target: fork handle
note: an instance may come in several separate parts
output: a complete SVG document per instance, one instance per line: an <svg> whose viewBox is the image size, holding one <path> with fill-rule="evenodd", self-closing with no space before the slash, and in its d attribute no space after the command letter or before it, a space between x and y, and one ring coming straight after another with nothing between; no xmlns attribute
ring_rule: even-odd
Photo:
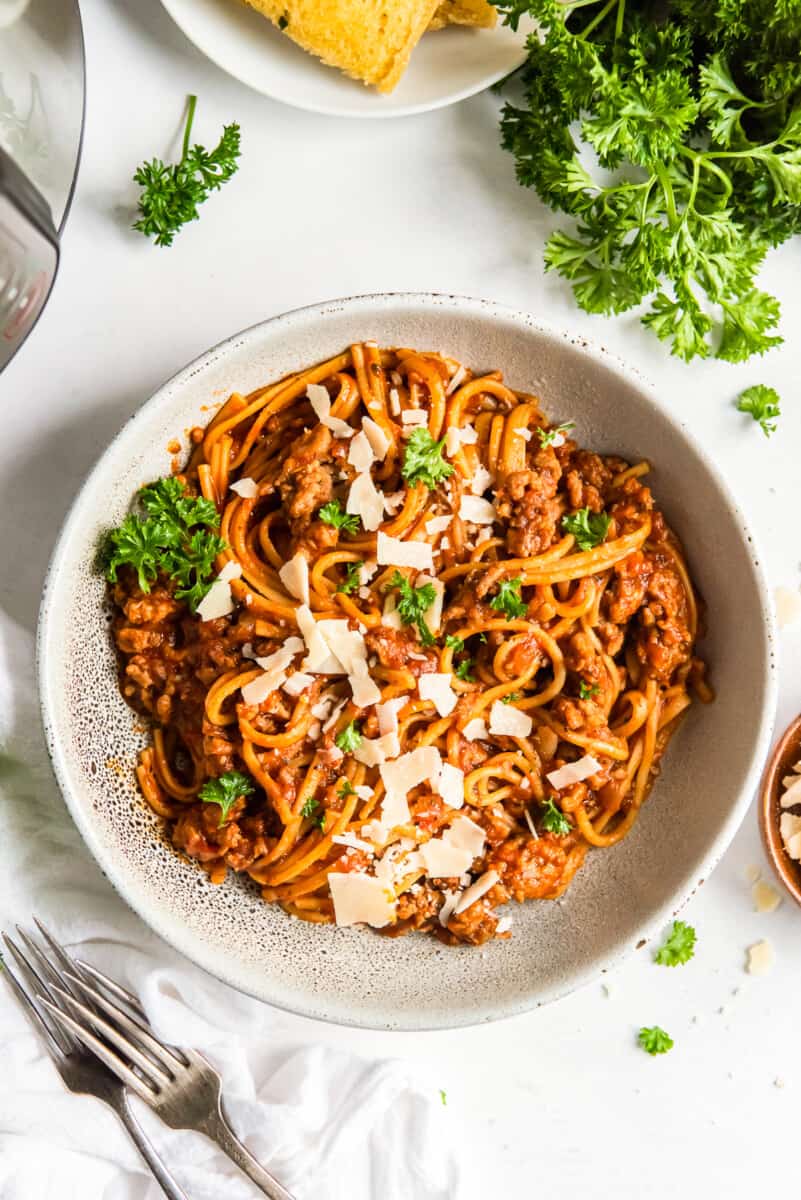
<svg viewBox="0 0 801 1200"><path fill-rule="evenodd" d="M223 1150L228 1156L270 1200L294 1200L293 1196L254 1158L232 1130L220 1106L216 1112L202 1125L201 1130Z"/></svg>
<svg viewBox="0 0 801 1200"><path fill-rule="evenodd" d="M186 1194L173 1178L157 1151L145 1135L131 1109L126 1096L122 1094L117 1102L109 1098L108 1102L117 1114L160 1187L168 1200L189 1200Z"/></svg>

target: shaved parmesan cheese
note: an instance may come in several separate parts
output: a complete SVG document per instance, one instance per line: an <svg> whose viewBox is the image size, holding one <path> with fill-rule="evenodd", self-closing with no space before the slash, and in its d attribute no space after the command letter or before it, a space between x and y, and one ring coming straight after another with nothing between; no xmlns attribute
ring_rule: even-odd
<svg viewBox="0 0 801 1200"><path fill-rule="evenodd" d="M252 643L247 642L242 645L241 650L243 658L252 660L256 658Z"/></svg>
<svg viewBox="0 0 801 1200"><path fill-rule="evenodd" d="M270 655L255 658L256 663L264 670L268 670L278 667L285 668L289 666L294 655L301 652L304 648L304 642L300 638L292 636L286 639L284 645Z"/></svg>
<svg viewBox="0 0 801 1200"><path fill-rule="evenodd" d="M299 551L286 563L279 569L279 578L291 596L301 601L303 605L308 605L310 600L309 589L309 578L308 561Z"/></svg>
<svg viewBox="0 0 801 1200"><path fill-rule="evenodd" d="M445 442L444 449L447 457L454 457L459 451L461 447L461 440L459 427L455 426L448 426L445 433Z"/></svg>
<svg viewBox="0 0 801 1200"><path fill-rule="evenodd" d="M389 593L385 594L381 623L382 626L399 630L403 627L400 615L397 610L397 599L394 593Z"/></svg>
<svg viewBox="0 0 801 1200"><path fill-rule="evenodd" d="M421 700L433 702L439 716L444 717L449 715L456 706L457 698L451 687L452 674L427 673L420 676L418 680L418 689Z"/></svg>
<svg viewBox="0 0 801 1200"><path fill-rule="evenodd" d="M590 755L585 755L574 763L570 763L545 775L547 779L556 789L561 789L582 781L596 773L601 769L601 764Z"/></svg>
<svg viewBox="0 0 801 1200"><path fill-rule="evenodd" d="M514 430L514 436L517 436L521 438L526 442L530 441L532 437L532 433L529 429L520 427Z"/></svg>
<svg viewBox="0 0 801 1200"><path fill-rule="evenodd" d="M475 524L492 525L497 518L497 514L493 504L476 495L463 495L460 505L459 514L462 519Z"/></svg>
<svg viewBox="0 0 801 1200"><path fill-rule="evenodd" d="M780 831L783 843L790 857L797 860L801 859L798 848L801 843L801 817L784 811L780 818Z"/></svg>
<svg viewBox="0 0 801 1200"><path fill-rule="evenodd" d="M427 877L446 878L458 877L469 870L473 857L464 849L454 845L443 837L436 837L420 846L420 854L424 864Z"/></svg>
<svg viewBox="0 0 801 1200"><path fill-rule="evenodd" d="M436 516L427 520L425 527L427 532L431 534L436 534L444 532L450 525L453 518L452 514L444 514L446 515Z"/></svg>
<svg viewBox="0 0 801 1200"><path fill-rule="evenodd" d="M333 835L331 839L332 843L363 851L371 855L374 855L374 847L369 843L359 838L354 834L350 832Z"/></svg>
<svg viewBox="0 0 801 1200"><path fill-rule="evenodd" d="M518 709L512 704L505 704L499 700L495 700L491 706L489 731L493 734L504 736L521 737L527 737L531 732L533 725L532 718L526 713Z"/></svg>
<svg viewBox="0 0 801 1200"><path fill-rule="evenodd" d="M400 414L401 408L400 399L397 387L392 387L389 392L389 396L390 410L392 415L396 416ZM398 377L397 383L401 382L400 377Z"/></svg>
<svg viewBox="0 0 801 1200"><path fill-rule="evenodd" d="M328 732L336 723L347 701L344 697L334 703L333 707L320 719L324 721L323 728L323 732ZM325 703L330 706L333 699L326 698ZM313 707L312 711L314 715L317 715Z"/></svg>
<svg viewBox="0 0 801 1200"><path fill-rule="evenodd" d="M478 433L474 426L468 426L459 427L459 434L462 445L477 444L478 440Z"/></svg>
<svg viewBox="0 0 801 1200"><path fill-rule="evenodd" d="M438 919L441 926L446 927L448 922L454 911L459 898L459 893L446 890L443 893L445 898L438 915Z"/></svg>
<svg viewBox="0 0 801 1200"><path fill-rule="evenodd" d="M758 975L767 973L773 965L774 959L773 947L768 941L764 940L747 947L747 962L746 969L749 974Z"/></svg>
<svg viewBox="0 0 801 1200"><path fill-rule="evenodd" d="M493 532L489 526L484 526L479 531L475 539L475 546L477 547L492 538Z"/></svg>
<svg viewBox="0 0 801 1200"><path fill-rule="evenodd" d="M485 721L480 718L474 718L466 724L462 731L462 735L466 740L471 741L488 738L488 733Z"/></svg>
<svg viewBox="0 0 801 1200"><path fill-rule="evenodd" d="M363 429L362 431L355 435L350 443L347 461L359 472L368 472L375 459L371 443Z"/></svg>
<svg viewBox="0 0 801 1200"><path fill-rule="evenodd" d="M428 423L428 413L420 409L407 409L402 412L401 417L402 424L407 427L425 427Z"/></svg>
<svg viewBox="0 0 801 1200"><path fill-rule="evenodd" d="M789 808L796 804L801 803L801 777L791 778L791 782L784 792L780 795L780 804L782 808Z"/></svg>
<svg viewBox="0 0 801 1200"><path fill-rule="evenodd" d="M410 790L425 781L433 782L439 777L441 766L441 758L438 750L432 746L422 746L403 754L395 762L382 764L380 768L380 773L388 795L399 795L405 797Z"/></svg>
<svg viewBox="0 0 801 1200"><path fill-rule="evenodd" d="M376 706L376 711L380 734L398 733L398 715L408 702L408 696L403 696L390 699Z"/></svg>
<svg viewBox="0 0 801 1200"><path fill-rule="evenodd" d="M250 499L255 497L258 493L258 485L255 480L250 477L245 477L230 484L230 490L238 494L241 498Z"/></svg>
<svg viewBox="0 0 801 1200"><path fill-rule="evenodd" d="M399 491L392 493L384 493L383 496L384 507L387 514L391 516L395 515L402 506L405 500L405 491Z"/></svg>
<svg viewBox="0 0 801 1200"><path fill-rule="evenodd" d="M343 926L364 923L376 928L383 928L395 920L396 902L384 884L377 878L361 873L330 872L327 877L334 905L336 925Z"/></svg>
<svg viewBox="0 0 801 1200"><path fill-rule="evenodd" d="M442 761L440 777L436 783L436 789L445 804L452 809L460 809L464 803L464 771L448 762Z"/></svg>
<svg viewBox="0 0 801 1200"><path fill-rule="evenodd" d="M241 695L246 705L259 706L269 695L283 684L286 679L286 669L277 665L273 669L265 671L241 688Z"/></svg>
<svg viewBox="0 0 801 1200"><path fill-rule="evenodd" d="M752 888L752 897L754 904L755 911L762 913L767 913L775 911L781 903L781 896L771 885L764 881L756 881Z"/></svg>
<svg viewBox="0 0 801 1200"><path fill-rule="evenodd" d="M513 920L511 916L505 916L499 920L495 931L497 935L503 934L509 931L513 924Z"/></svg>
<svg viewBox="0 0 801 1200"><path fill-rule="evenodd" d="M362 430L369 443L376 460L383 461L390 446L390 440L381 427L371 417L362 417Z"/></svg>
<svg viewBox="0 0 801 1200"><path fill-rule="evenodd" d="M203 622L210 621L227 615L234 611L234 604L229 581L218 578L211 586L206 594L197 606L196 612Z"/></svg>
<svg viewBox="0 0 801 1200"><path fill-rule="evenodd" d="M454 914L457 915L464 911L486 894L499 880L499 875L494 869L486 872L474 883L464 891L455 908Z"/></svg>
<svg viewBox="0 0 801 1200"><path fill-rule="evenodd" d="M346 619L323 619L317 623L317 627L328 647L329 652L341 665L339 669L349 675L367 675L367 650L363 634L357 630L351 630Z"/></svg>
<svg viewBox="0 0 801 1200"><path fill-rule="evenodd" d="M384 498L382 494L376 487L369 472L364 472L356 477L350 488L347 500L346 509L347 513L358 515L365 530L371 532L376 530L380 526L384 512Z"/></svg>
<svg viewBox="0 0 801 1200"><path fill-rule="evenodd" d="M530 812L527 808L524 808L524 816L529 829L533 838L539 841L539 835Z"/></svg>
<svg viewBox="0 0 801 1200"><path fill-rule="evenodd" d="M379 531L377 537L377 562L381 565L391 565L397 567L410 567L420 570L433 571L433 556L431 544L415 541L404 541Z"/></svg>
<svg viewBox="0 0 801 1200"><path fill-rule="evenodd" d="M361 563L359 571L359 580L360 584L364 585L368 584L375 575L378 569L376 561L369 560Z"/></svg>
<svg viewBox="0 0 801 1200"><path fill-rule="evenodd" d="M406 825L412 820L406 796L399 792L387 792L383 799L381 809L380 822L383 828L388 832L400 826Z"/></svg>
<svg viewBox="0 0 801 1200"><path fill-rule="evenodd" d="M476 468L472 479L470 483L470 488L471 492L477 495L481 495L489 488L493 481L493 475L480 463Z"/></svg>
<svg viewBox="0 0 801 1200"><path fill-rule="evenodd" d="M347 422L330 415L331 405L330 397L326 388L319 384L308 384L306 393L311 405L321 424L330 429L337 438L348 438L353 436L355 431Z"/></svg>
<svg viewBox="0 0 801 1200"><path fill-rule="evenodd" d="M485 833L483 828L466 816L460 815L453 820L447 832L447 838L453 844L471 853L471 859L478 857L483 853L485 842Z"/></svg>
<svg viewBox="0 0 801 1200"><path fill-rule="evenodd" d="M307 654L301 665L302 670L317 671L320 665L326 662L330 655L329 648L318 627L310 608L302 603L295 611L295 616L307 648Z"/></svg>
<svg viewBox="0 0 801 1200"><path fill-rule="evenodd" d="M283 685L283 690L290 696L297 697L310 686L315 681L312 675L297 671L288 678Z"/></svg>
<svg viewBox="0 0 801 1200"><path fill-rule="evenodd" d="M367 675L354 674L349 676L348 680L351 687L353 702L359 708L364 708L378 703L381 698L381 691L372 679Z"/></svg>
<svg viewBox="0 0 801 1200"><path fill-rule="evenodd" d="M234 579L241 577L242 573L242 565L237 561L232 559L225 563L217 578L216 582L224 583L228 583Z"/></svg>
<svg viewBox="0 0 801 1200"><path fill-rule="evenodd" d="M397 758L400 753L400 744L396 733L388 733L376 739L363 738L360 744L353 752L353 758L367 766L378 766L392 759Z"/></svg>
<svg viewBox="0 0 801 1200"><path fill-rule="evenodd" d="M467 369L461 364L453 374L446 389L446 395L451 395L461 384L467 378Z"/></svg>

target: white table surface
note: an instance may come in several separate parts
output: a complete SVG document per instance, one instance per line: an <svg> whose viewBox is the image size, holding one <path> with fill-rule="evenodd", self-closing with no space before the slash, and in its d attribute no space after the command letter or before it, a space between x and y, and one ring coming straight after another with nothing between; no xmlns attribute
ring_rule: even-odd
<svg viewBox="0 0 801 1200"><path fill-rule="evenodd" d="M515 182L511 158L498 146L498 99L488 93L438 113L384 122L345 121L302 114L251 93L199 56L154 0L83 0L88 56L88 102L84 157L55 293L32 338L2 376L3 436L0 442L0 538L4 606L32 629L45 566L65 510L96 457L127 416L167 377L214 342L261 319L323 298L392 290L446 291L483 296L543 314L552 322L593 337L640 367L693 425L724 471L755 527L773 586L799 587L801 488L801 292L798 243L770 256L763 283L782 298L785 347L747 365L678 363L631 319L590 318L576 310L566 284L542 273L542 246L555 218ZM744 871L749 864L765 865L753 809L721 865L683 914L699 930L698 952L690 965L671 972L654 966L644 949L608 978L609 997L597 983L548 1008L495 1025L450 1033L403 1035L348 1030L296 1019L302 1037L427 1062L446 1088L449 1111L481 1158L476 1196L701 1197L711 1185L733 1199L766 1195L795 1169L801 1073L797 986L801 970L801 914L788 898L770 916L755 913ZM167 250L157 249L129 228L136 193L129 176L142 158L169 154L188 91L199 94L196 136L210 145L224 121L239 120L243 143L242 169ZM738 390L759 380L777 386L785 404L779 432L769 441L731 406ZM801 624L782 632L780 727L801 707ZM636 1029L652 1022L663 1025L677 1041L671 1054L654 1060L635 1047ZM744 947L765 936L776 949L775 969L760 979L744 974Z"/></svg>

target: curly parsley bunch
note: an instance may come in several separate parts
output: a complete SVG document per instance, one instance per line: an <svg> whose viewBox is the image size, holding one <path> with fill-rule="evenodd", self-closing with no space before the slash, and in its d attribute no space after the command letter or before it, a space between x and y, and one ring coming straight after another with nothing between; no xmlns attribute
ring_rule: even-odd
<svg viewBox="0 0 801 1200"><path fill-rule="evenodd" d="M768 250L801 230L801 0L576 0L494 0L514 29L525 13L538 21L539 32L528 39L529 58L522 71L525 105L506 104L502 119L503 145L515 155L518 178L552 207L574 217L573 227L553 233L546 247L545 264L570 281L578 304L590 313L616 314L648 302L642 321L683 360L711 355L736 363L778 344L779 301L756 286L756 276Z"/></svg>

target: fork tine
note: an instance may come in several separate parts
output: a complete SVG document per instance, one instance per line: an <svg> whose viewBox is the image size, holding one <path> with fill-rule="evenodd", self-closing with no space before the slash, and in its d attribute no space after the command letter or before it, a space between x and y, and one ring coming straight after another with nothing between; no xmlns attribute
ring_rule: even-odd
<svg viewBox="0 0 801 1200"><path fill-rule="evenodd" d="M43 1035L49 1052L56 1062L60 1064L64 1057L64 1052L54 1033L45 1021L35 1004L10 969L2 963L4 970L2 972L23 1008ZM58 1029L59 1036L66 1036ZM0 964L2 961L2 956L0 956Z"/></svg>
<svg viewBox="0 0 801 1200"><path fill-rule="evenodd" d="M46 942L57 961L62 975L66 972L73 971L80 974L77 964L64 948L35 915L33 919L42 937ZM75 998L80 1000L80 993L74 992ZM67 990L74 991L69 985Z"/></svg>
<svg viewBox="0 0 801 1200"><path fill-rule="evenodd" d="M156 1093L111 1050L98 1038L68 1014L57 1007L44 997L38 997L55 1018L91 1051L123 1082L147 1103L152 1104Z"/></svg>
<svg viewBox="0 0 801 1200"><path fill-rule="evenodd" d="M48 990L48 994L52 995L51 986L63 986L63 975L50 961L39 945L38 946L22 927L17 924L16 929L20 938L30 955L34 958L40 969L40 977Z"/></svg>
<svg viewBox="0 0 801 1200"><path fill-rule="evenodd" d="M98 969L82 959L76 959L75 963L80 969L80 973L88 975L98 983L112 996L117 1000L126 1004L135 1011L136 1015L149 1026L149 1022L146 1013L139 1000L135 995L111 979Z"/></svg>
<svg viewBox="0 0 801 1200"><path fill-rule="evenodd" d="M53 988L57 995L67 1003L70 1009L74 1009L116 1048L141 1070L155 1089L160 1084L169 1083L172 1077L160 1064L155 1063L113 1025L95 1012L85 1004L77 1000L68 992L60 988Z"/></svg>
<svg viewBox="0 0 801 1200"><path fill-rule="evenodd" d="M66 976L74 981L87 995L90 999L116 1022L122 1029L141 1043L143 1047L151 1053L159 1064L172 1074L175 1067L182 1067L187 1064L176 1056L170 1048L157 1039L150 1030L124 1012L121 1008L102 995L99 991L77 977L65 972Z"/></svg>
<svg viewBox="0 0 801 1200"><path fill-rule="evenodd" d="M23 977L32 987L35 996L42 990L51 998L53 994L47 983L43 980L34 966L30 963L14 941L9 935L3 933L3 941L11 953ZM55 1026L51 1035L57 1043L61 1052L66 1055L74 1049L75 1044L69 1036L60 1027Z"/></svg>

